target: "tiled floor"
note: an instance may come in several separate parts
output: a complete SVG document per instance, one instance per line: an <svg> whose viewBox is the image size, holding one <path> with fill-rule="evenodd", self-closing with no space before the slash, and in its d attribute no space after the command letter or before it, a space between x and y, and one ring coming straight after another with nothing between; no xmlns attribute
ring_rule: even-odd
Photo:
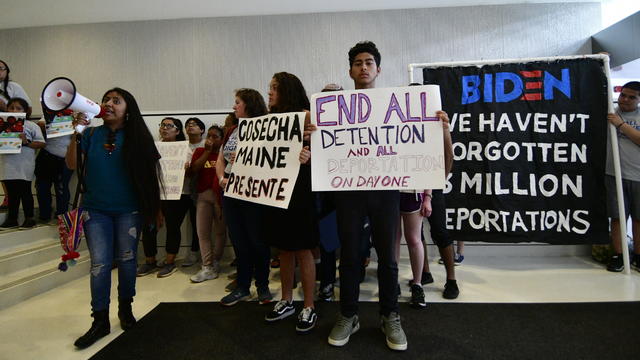
<svg viewBox="0 0 640 360"><path fill-rule="evenodd" d="M640 273L634 270L630 275L609 273L589 258L564 256L537 257L529 256L477 257L467 256L463 265L456 268L461 293L456 302L580 302L603 301L640 301ZM118 305L112 304L112 333L86 350L76 351L72 345L74 340L88 329L91 321L90 314L89 278L86 276L61 287L30 299L0 312L0 359L86 359L120 334L116 311ZM141 317L161 302L200 301L217 301L225 294L224 290L231 268L225 266L221 278L199 284L191 284L188 279L198 268L181 269L170 277L159 279L152 275L138 279L134 310L136 316ZM425 287L428 302L445 302L441 295L444 278L444 268L433 259L431 268L436 282ZM375 276L375 262L368 269L366 282L362 285L361 300L377 300L377 287ZM410 273L406 252L400 263L400 281L403 285L401 301L408 301L409 291L405 285L409 279ZM276 271L272 273L271 289L278 299L279 284ZM117 298L115 285L112 290L112 300ZM112 280L117 284L116 272ZM295 291L295 295L299 300L300 294Z"/></svg>

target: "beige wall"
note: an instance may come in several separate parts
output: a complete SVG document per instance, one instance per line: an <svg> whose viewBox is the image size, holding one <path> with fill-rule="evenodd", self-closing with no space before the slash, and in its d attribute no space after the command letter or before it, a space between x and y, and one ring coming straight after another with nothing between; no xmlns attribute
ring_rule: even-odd
<svg viewBox="0 0 640 360"><path fill-rule="evenodd" d="M414 62L450 61L482 59L532 57L591 53L590 36L600 29L600 3L570 3L446 8L223 18L173 20L44 27L0 31L0 58L8 62L12 70L11 76L24 87L33 100L37 100L45 83L54 76L67 76L73 79L83 94L96 100L110 87L120 86L129 90L135 95L144 111L223 109L231 107L234 88L253 87L265 94L273 72L286 71L299 75L309 94L319 91L326 82L337 82L351 89L353 85L348 76L347 51L355 42L366 39L376 42L382 54L382 70L377 86L397 86L407 84L407 64Z"/></svg>

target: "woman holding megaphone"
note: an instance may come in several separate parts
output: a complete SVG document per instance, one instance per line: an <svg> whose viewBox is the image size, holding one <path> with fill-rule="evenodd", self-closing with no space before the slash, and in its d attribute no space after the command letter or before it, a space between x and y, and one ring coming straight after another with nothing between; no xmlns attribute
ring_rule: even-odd
<svg viewBox="0 0 640 360"><path fill-rule="evenodd" d="M135 98L127 90L115 88L106 92L102 98L104 125L83 131L79 145L84 164L86 186L82 206L86 212L84 227L91 259L90 282L92 315L94 319L91 328L73 344L78 348L85 348L110 333L109 311L112 262L116 261L118 265L118 292L119 308L118 315L122 330L128 330L136 323L131 306L135 294L137 249L142 227L146 224L163 222L160 211L159 158L153 139L144 121ZM69 168L74 169L78 166L77 159L76 139L80 134L74 134L65 159ZM89 125L85 115L79 113L74 116L74 125Z"/></svg>

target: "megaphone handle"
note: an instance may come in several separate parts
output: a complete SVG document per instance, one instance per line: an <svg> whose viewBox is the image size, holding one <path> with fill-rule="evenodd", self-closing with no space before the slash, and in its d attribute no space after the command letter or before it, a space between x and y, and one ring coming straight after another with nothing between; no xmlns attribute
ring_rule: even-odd
<svg viewBox="0 0 640 360"><path fill-rule="evenodd" d="M89 126L90 121L94 118L96 114L86 112L82 112L84 115L88 124L84 125L80 124L76 125L75 129L77 133L82 133L87 126Z"/></svg>

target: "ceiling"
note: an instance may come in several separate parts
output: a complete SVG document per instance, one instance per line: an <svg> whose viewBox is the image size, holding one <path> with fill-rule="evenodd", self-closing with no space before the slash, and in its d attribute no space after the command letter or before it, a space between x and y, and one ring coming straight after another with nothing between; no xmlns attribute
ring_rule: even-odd
<svg viewBox="0 0 640 360"><path fill-rule="evenodd" d="M241 16L353 11L417 8L490 5L529 3L596 2L600 2L605 0L538 0L520 1L498 0L459 0L455 1L441 0L323 0L319 1L299 0L243 0L239 1L219 0L18 0L0 0L0 29L5 29L57 25L128 21L170 19Z"/></svg>

